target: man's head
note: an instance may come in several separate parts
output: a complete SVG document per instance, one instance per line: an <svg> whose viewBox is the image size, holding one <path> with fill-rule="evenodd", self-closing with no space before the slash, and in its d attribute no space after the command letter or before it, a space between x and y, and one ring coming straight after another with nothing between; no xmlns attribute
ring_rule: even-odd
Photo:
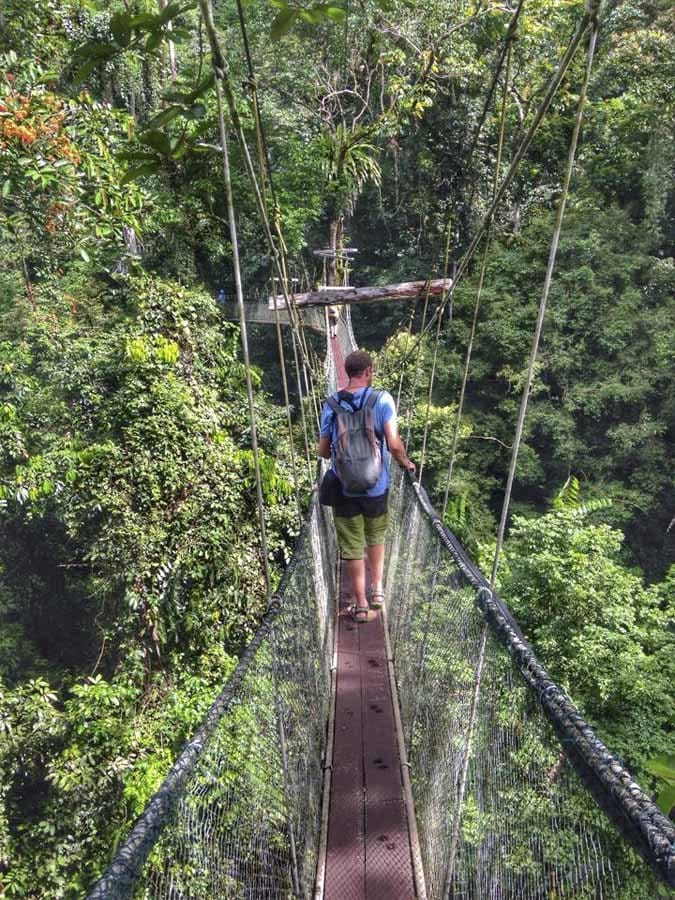
<svg viewBox="0 0 675 900"><path fill-rule="evenodd" d="M346 358L344 364L346 373L350 379L363 379L369 382L372 378L372 373L373 361L370 355L363 351L357 350L350 353Z"/></svg>

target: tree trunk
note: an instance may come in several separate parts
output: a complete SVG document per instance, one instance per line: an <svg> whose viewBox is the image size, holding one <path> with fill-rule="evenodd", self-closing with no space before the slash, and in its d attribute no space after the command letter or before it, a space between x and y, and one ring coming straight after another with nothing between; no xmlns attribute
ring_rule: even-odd
<svg viewBox="0 0 675 900"><path fill-rule="evenodd" d="M337 266L337 253L342 241L342 230L343 218L341 214L330 221L329 226L329 247L333 255L328 259L327 270L327 286L332 287L337 286L338 281L337 276L338 271Z"/></svg>
<svg viewBox="0 0 675 900"><path fill-rule="evenodd" d="M171 80L175 81L177 77L177 67L176 60L175 45L173 41L169 39L168 45L169 69ZM158 0L160 11L163 11L168 5L168 0ZM170 33L173 29L171 20L167 24L167 29Z"/></svg>
<svg viewBox="0 0 675 900"><path fill-rule="evenodd" d="M295 303L298 307L327 306L349 304L355 304L410 298L424 296L427 292L431 295L438 295L449 289L452 284L452 279L437 279L432 281L424 281L408 282L372 287L362 287L336 288L297 294L293 295ZM277 308L281 309L285 307L283 296L278 295L269 299L269 305L272 310L276 301Z"/></svg>

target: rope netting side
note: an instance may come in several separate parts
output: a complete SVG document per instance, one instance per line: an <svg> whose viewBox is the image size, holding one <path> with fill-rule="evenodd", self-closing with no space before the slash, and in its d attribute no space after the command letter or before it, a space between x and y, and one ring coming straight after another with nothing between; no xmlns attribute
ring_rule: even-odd
<svg viewBox="0 0 675 900"><path fill-rule="evenodd" d="M398 470L394 476L386 590L400 701L429 897L572 898L623 897L610 862L626 852L599 805L661 877L671 882L675 873L675 827L661 814L602 743L536 659L511 614L436 515L422 489L409 483ZM478 705L474 701L486 618L490 626L486 635Z"/></svg>
<svg viewBox="0 0 675 900"><path fill-rule="evenodd" d="M308 520L303 527L293 557L258 631L196 735L188 742L168 776L88 897L92 898L197 898L216 897L265 898L310 897L312 892L319 838L325 731L330 695L330 653L333 643L333 598L335 594L336 544L322 508L314 499Z"/></svg>

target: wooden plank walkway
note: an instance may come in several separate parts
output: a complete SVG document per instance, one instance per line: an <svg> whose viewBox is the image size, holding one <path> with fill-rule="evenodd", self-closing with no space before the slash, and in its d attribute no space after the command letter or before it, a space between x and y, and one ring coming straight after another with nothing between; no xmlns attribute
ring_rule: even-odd
<svg viewBox="0 0 675 900"><path fill-rule="evenodd" d="M415 825L408 817L413 815L410 796L407 803L401 763L406 751L399 745L397 698L393 695L384 616L381 611L371 611L367 623L355 624L348 612L353 596L345 564L341 562L336 644L336 671L335 688L332 756L323 891L317 895L326 900L411 900L423 897L421 869L418 864L416 885L414 860L419 858ZM332 341L337 372L343 376L342 355L336 341Z"/></svg>

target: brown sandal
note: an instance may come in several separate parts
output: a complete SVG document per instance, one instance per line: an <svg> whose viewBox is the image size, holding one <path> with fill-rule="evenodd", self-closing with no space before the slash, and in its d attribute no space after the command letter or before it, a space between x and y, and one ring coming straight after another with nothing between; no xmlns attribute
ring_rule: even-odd
<svg viewBox="0 0 675 900"><path fill-rule="evenodd" d="M381 609L384 604L384 594L383 590L375 590L370 592L370 608L374 610Z"/></svg>
<svg viewBox="0 0 675 900"><path fill-rule="evenodd" d="M352 618L356 623L361 624L366 623L368 620L369 606L360 607L353 603L349 610Z"/></svg>

